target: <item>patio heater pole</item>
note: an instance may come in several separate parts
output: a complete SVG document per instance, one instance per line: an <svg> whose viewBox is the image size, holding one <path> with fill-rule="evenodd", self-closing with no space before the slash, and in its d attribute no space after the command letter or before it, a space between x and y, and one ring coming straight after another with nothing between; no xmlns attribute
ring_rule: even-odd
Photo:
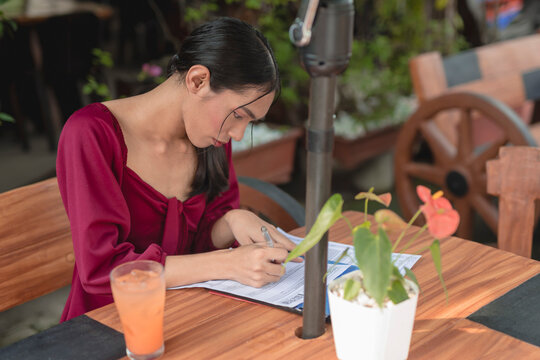
<svg viewBox="0 0 540 360"><path fill-rule="evenodd" d="M307 170L306 193L306 231L310 229L324 203L330 197L332 168L334 95L336 90L336 77L346 69L351 55L354 17L353 0L304 0L301 5L298 17L290 29L291 40L300 50L303 65L311 78L309 114L307 129ZM305 288L302 337L306 339L318 337L325 332L326 283L322 280L327 268L327 234L323 239L306 254L305 267Z"/></svg>

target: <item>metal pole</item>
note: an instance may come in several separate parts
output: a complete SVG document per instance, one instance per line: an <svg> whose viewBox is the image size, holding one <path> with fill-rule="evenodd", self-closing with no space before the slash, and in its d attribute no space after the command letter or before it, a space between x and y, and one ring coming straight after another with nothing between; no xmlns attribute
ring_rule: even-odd
<svg viewBox="0 0 540 360"><path fill-rule="evenodd" d="M307 133L307 149L306 210L306 227L310 229L316 219L318 212L329 197L331 190L333 135L333 120L334 98L336 83L336 75L327 77L314 77L311 82L309 119ZM326 234L321 241L306 254L305 277L305 293L302 337L306 339L317 337L324 333L325 327L326 283L323 278L327 268L327 248L328 240Z"/></svg>
<svg viewBox="0 0 540 360"><path fill-rule="evenodd" d="M336 77L346 69L351 55L353 28L354 8L352 0L303 0L299 13L305 17L305 22L300 16L290 28L291 40L299 47L302 58L302 64L311 77L310 103L307 138L306 231L310 230L321 208L330 195L332 167L334 99L336 88ZM305 288L302 337L306 339L317 337L325 332L326 283L322 280L327 268L327 234L321 241L306 254L305 269ZM311 28L313 17L315 19Z"/></svg>

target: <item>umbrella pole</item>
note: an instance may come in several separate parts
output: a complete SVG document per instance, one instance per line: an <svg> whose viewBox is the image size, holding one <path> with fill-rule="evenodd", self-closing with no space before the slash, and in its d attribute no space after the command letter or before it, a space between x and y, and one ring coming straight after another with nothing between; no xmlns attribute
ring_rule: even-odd
<svg viewBox="0 0 540 360"><path fill-rule="evenodd" d="M333 141L333 117L337 75L341 74L347 67L351 56L354 18L354 9L353 0L303 0L299 12L299 16L290 28L291 41L300 49L302 64L311 77L309 116L307 128L306 230L309 231L316 219L318 213L330 195L331 187ZM325 332L326 282L322 280L327 270L327 249L328 239L326 233L322 240L306 254L305 269L305 283L302 337L306 339L318 337Z"/></svg>

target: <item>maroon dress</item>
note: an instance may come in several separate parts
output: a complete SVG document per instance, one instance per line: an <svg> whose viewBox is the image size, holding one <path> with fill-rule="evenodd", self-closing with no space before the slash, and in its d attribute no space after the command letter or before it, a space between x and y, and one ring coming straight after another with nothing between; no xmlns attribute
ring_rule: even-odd
<svg viewBox="0 0 540 360"><path fill-rule="evenodd" d="M229 168L229 188L207 205L205 194L196 195L183 202L175 198L169 199L141 179L134 171L127 167L127 150L118 121L104 104L96 103L87 106L74 113L65 124L59 142L56 168L60 191L70 221L75 255L75 265L71 290L60 321L64 321L113 302L108 275L114 267L125 262L140 259L153 260L164 264L167 255L190 254L214 250L210 235L213 224L229 210L238 207L238 186L231 159L231 143L225 146Z"/></svg>

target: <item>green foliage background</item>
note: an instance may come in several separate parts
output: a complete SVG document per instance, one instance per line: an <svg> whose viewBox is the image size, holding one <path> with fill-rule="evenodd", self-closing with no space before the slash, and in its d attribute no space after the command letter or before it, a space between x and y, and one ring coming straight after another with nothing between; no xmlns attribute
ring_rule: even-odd
<svg viewBox="0 0 540 360"><path fill-rule="evenodd" d="M446 0L355 0L355 31L352 56L348 69L340 79L340 85L352 87L370 107L369 111L360 113L350 99L343 98L340 107L359 121L369 121L387 116L393 109L399 96L409 96L412 90L408 67L408 62L411 57L426 51L439 51L445 55L465 49L468 45L460 34L463 24L456 11L447 11L449 6L456 6L455 2ZM307 106L309 90L309 77L300 64L298 52L289 40L288 29L297 15L300 1L276 0L186 0L184 21L192 28L217 16L235 16L251 23L260 29L270 41L276 56L282 79L282 99L286 106L298 105Z"/></svg>

